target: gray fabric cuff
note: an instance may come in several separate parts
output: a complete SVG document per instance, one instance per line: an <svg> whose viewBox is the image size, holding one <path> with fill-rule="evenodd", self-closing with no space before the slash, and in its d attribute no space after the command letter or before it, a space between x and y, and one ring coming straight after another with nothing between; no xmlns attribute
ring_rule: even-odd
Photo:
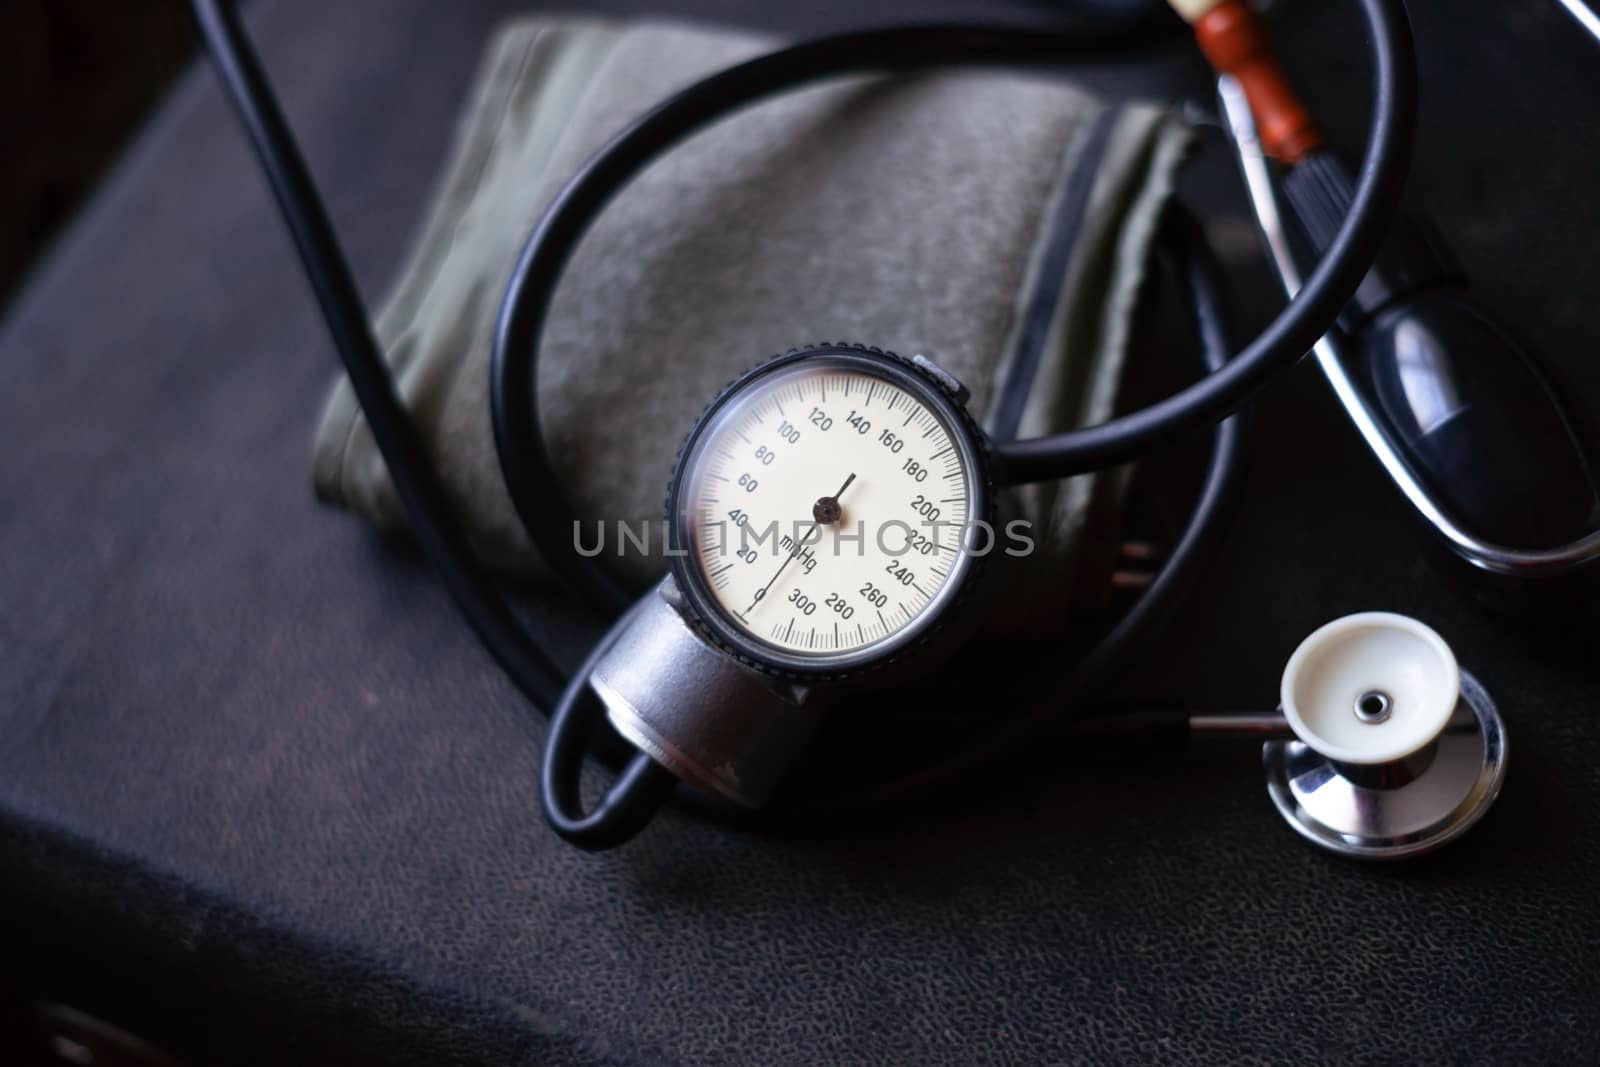
<svg viewBox="0 0 1600 1067"><path fill-rule="evenodd" d="M791 94L723 121L660 160L614 201L578 250L553 303L540 358L541 416L568 497L586 519L657 521L675 452L703 405L735 374L777 351L817 340L857 341L929 356L970 386L972 408L997 436L1032 435L1100 421L1114 406L1132 312L1156 219L1190 138L1185 126L1161 107L1105 104L1054 76L958 70L909 77L848 79ZM521 241L566 178L627 121L703 75L771 47L762 37L679 25L539 17L511 22L494 39L467 106L440 190L376 327L403 396L481 553L494 565L528 572L539 567L502 484L488 409L489 352L497 306ZM316 435L312 470L318 497L388 526L404 525L401 506L346 381L330 395ZM1059 596L1098 564L1084 532L1116 505L1117 480L1088 476L1021 494L1022 513L1034 522L1041 550L1030 572L1031 597ZM661 572L659 543L649 556L606 557L638 580Z"/></svg>

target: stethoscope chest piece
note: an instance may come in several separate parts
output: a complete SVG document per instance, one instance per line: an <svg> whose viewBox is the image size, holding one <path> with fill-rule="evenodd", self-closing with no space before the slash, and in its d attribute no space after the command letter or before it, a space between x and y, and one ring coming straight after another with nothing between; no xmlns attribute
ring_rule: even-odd
<svg viewBox="0 0 1600 1067"><path fill-rule="evenodd" d="M1507 745L1501 717L1487 692L1471 675L1461 671L1448 645L1433 630L1406 616L1375 612L1347 616L1323 626L1301 642L1284 671L1281 693L1282 711L1296 739L1267 741L1262 754L1270 797L1292 828L1315 844L1346 856L1390 860L1430 851L1460 835L1482 817L1499 792L1505 773Z"/></svg>

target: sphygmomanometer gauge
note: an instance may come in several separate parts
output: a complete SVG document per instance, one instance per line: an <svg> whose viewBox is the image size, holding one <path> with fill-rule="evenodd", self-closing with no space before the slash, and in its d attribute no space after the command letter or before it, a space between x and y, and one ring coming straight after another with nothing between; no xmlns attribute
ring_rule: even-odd
<svg viewBox="0 0 1600 1067"><path fill-rule="evenodd" d="M712 403L688 436L669 487L668 518L677 552L672 571L688 612L713 642L752 666L802 679L859 671L898 657L934 633L980 569L982 554L994 545L986 444L964 407L962 387L930 362L852 345L821 345L790 352L759 366L734 382Z"/></svg>

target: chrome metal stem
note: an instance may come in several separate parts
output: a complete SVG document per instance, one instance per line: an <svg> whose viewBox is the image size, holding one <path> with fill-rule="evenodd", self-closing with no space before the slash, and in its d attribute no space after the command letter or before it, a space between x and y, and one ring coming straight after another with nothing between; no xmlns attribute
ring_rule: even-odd
<svg viewBox="0 0 1600 1067"><path fill-rule="evenodd" d="M1582 0L1556 0L1596 41L1600 44L1600 16Z"/></svg>
<svg viewBox="0 0 1600 1067"><path fill-rule="evenodd" d="M1190 735L1197 737L1236 737L1260 740L1275 738L1290 738L1294 736L1282 713L1232 713L1192 714L1188 719Z"/></svg>

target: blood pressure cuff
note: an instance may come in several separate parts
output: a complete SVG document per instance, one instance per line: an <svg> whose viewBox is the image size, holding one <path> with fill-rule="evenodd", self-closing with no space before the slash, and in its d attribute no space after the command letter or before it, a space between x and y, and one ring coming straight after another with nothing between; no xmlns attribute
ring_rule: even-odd
<svg viewBox="0 0 1600 1067"><path fill-rule="evenodd" d="M678 444L709 400L736 374L774 353L811 341L858 341L931 358L970 387L972 409L997 439L1061 430L1104 419L1114 405L1134 304L1157 215L1188 143L1188 129L1162 107L1105 104L1056 76L971 70L834 81L749 108L674 148L615 199L576 252L552 304L538 367L544 431L565 492L585 521L584 546L594 548L601 519L608 525L603 558L638 580L663 571L661 507ZM495 315L518 249L540 213L586 158L628 122L697 78L773 47L756 36L675 25L538 17L509 23L492 42L420 236L375 324L403 396L481 553L494 566L525 572L540 569L501 480L487 401ZM404 525L402 508L347 382L336 383L315 437L314 483L320 497L390 527ZM1091 475L1022 495L1038 546L1028 588L1043 599L1082 572L1085 531L1115 495L1115 480ZM649 552L616 556L614 520L654 527Z"/></svg>

